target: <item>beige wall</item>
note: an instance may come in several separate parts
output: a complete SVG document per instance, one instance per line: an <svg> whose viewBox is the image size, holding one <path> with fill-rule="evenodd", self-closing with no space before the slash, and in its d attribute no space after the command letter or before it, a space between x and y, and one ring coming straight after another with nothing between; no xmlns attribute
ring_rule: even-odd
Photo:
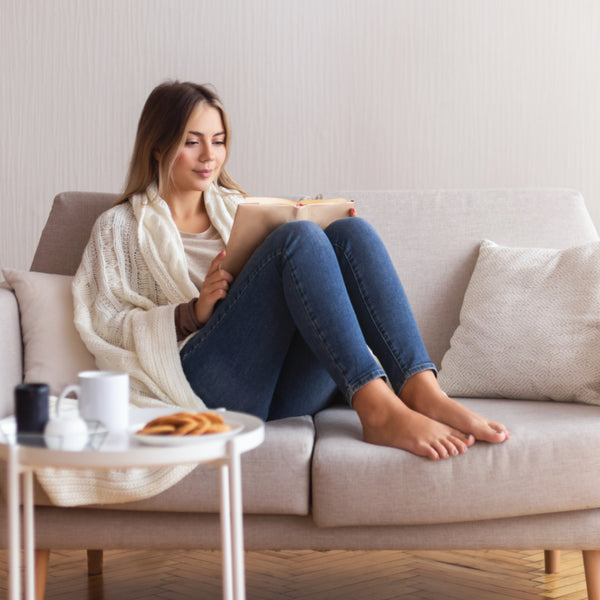
<svg viewBox="0 0 600 600"><path fill-rule="evenodd" d="M316 193L323 190L405 188L551 186L578 188L584 193L596 224L600 222L600 1L587 0L0 0L0 265L27 268L53 196L63 190L120 191L141 106L152 87L168 77L214 83L230 111L235 135L229 170L253 194Z"/></svg>

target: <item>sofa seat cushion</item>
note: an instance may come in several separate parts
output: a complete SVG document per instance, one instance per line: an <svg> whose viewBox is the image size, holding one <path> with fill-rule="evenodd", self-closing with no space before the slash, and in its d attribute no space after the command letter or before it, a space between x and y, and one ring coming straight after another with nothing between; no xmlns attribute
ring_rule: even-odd
<svg viewBox="0 0 600 600"><path fill-rule="evenodd" d="M248 513L269 514L308 515L310 508L310 464L314 442L314 426L311 417L295 417L266 423L264 443L254 450L242 455L242 490L244 511ZM219 469L213 466L200 465L186 477L174 486L156 496L135 502L115 505L101 505L105 509L126 510L211 513L219 511ZM36 488L36 504L51 504L39 484Z"/></svg>
<svg viewBox="0 0 600 600"><path fill-rule="evenodd" d="M347 408L331 408L315 417L317 438L313 463L313 515L318 526L397 525L430 524L515 517L600 507L600 478L593 475L600 469L600 407L580 404L530 401L468 399L460 401L478 413L505 424L511 433L511 439L499 445L477 442L465 455L436 462L400 450L368 444L362 441L361 425L355 412Z"/></svg>

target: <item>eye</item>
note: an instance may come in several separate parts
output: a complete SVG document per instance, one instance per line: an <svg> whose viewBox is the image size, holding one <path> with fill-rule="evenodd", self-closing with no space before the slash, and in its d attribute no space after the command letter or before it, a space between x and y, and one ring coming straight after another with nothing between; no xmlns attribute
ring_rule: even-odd
<svg viewBox="0 0 600 600"><path fill-rule="evenodd" d="M186 146L194 146L198 144L199 143L195 140L186 140L185 145Z"/></svg>

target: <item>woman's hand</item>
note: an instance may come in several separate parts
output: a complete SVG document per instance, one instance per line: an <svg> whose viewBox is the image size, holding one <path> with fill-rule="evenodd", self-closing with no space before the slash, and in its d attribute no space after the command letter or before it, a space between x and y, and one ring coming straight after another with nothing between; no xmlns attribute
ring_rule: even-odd
<svg viewBox="0 0 600 600"><path fill-rule="evenodd" d="M204 325L210 318L214 311L214 308L217 302L226 298L230 283L233 281L233 276L228 272L220 268L226 254L223 249L212 262L205 280L201 288L199 296L195 304L195 313L200 323Z"/></svg>

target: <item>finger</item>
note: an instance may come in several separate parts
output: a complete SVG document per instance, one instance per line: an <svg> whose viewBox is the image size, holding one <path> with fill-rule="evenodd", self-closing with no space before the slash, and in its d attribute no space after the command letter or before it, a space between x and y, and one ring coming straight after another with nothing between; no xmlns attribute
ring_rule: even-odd
<svg viewBox="0 0 600 600"><path fill-rule="evenodd" d="M218 264L216 270L208 273L205 281L209 279L214 280L225 280L231 283L234 279L233 275L229 272L222 268L220 264Z"/></svg>
<svg viewBox="0 0 600 600"><path fill-rule="evenodd" d="M233 281L233 277L230 273L226 271L221 269L213 272L207 276L201 287L201 291L205 291L217 287L223 287L228 288Z"/></svg>
<svg viewBox="0 0 600 600"><path fill-rule="evenodd" d="M228 272L222 269L220 269L208 275L203 284L201 289L210 289L214 287L224 287L228 288L230 283L233 281L233 276Z"/></svg>
<svg viewBox="0 0 600 600"><path fill-rule="evenodd" d="M219 288L220 289L215 289L205 294L205 298L212 307L217 301L225 299L227 296L227 289Z"/></svg>
<svg viewBox="0 0 600 600"><path fill-rule="evenodd" d="M210 281L206 281L202 287L202 295L209 295L217 291L227 291L229 288L229 282L224 278L219 279L214 279Z"/></svg>
<svg viewBox="0 0 600 600"><path fill-rule="evenodd" d="M227 251L223 250L219 252L219 253L211 263L211 265L209 269L209 274L213 273L221 269L221 265L226 256L226 252Z"/></svg>
<svg viewBox="0 0 600 600"><path fill-rule="evenodd" d="M213 313L215 306L218 301L223 300L227 297L227 290L223 289L218 289L213 291L201 293L195 305L195 309L196 315L200 323L206 323Z"/></svg>

